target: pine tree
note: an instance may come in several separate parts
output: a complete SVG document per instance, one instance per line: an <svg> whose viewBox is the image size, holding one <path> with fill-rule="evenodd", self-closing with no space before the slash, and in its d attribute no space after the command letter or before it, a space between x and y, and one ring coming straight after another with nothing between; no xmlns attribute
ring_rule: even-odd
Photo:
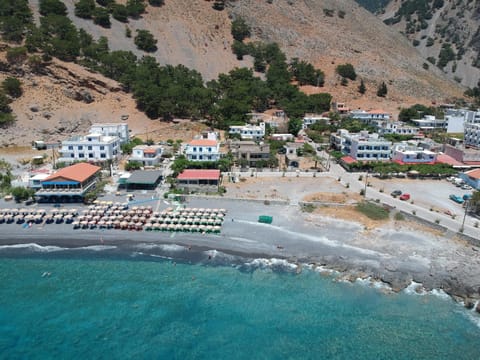
<svg viewBox="0 0 480 360"><path fill-rule="evenodd" d="M388 90L386 85L385 82L382 82L378 88L377 92L377 96L381 97L385 97L387 94Z"/></svg>
<svg viewBox="0 0 480 360"><path fill-rule="evenodd" d="M366 86L365 85L363 79L361 81L358 89L359 93L364 94L365 94L366 90Z"/></svg>

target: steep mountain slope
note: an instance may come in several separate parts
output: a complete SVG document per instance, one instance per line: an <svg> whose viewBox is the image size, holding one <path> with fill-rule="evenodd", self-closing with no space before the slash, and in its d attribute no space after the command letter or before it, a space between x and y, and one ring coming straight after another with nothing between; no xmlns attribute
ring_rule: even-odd
<svg viewBox="0 0 480 360"><path fill-rule="evenodd" d="M424 69L424 61L406 38L351 0L227 0L225 10L217 11L212 8L213 1L165 0L165 5L158 7L147 6L147 12L140 17L125 24L111 18L111 27L106 29L94 24L91 20L80 19L74 15L74 0L64 0L70 17L78 28L83 28L97 39L101 36L107 36L110 50L132 50L137 56L153 55L160 64L183 64L200 72L207 81L236 67L252 66L252 57L246 56L244 61L238 61L231 50L233 39L230 32L232 19L242 17L252 28L252 37L246 41L277 42L289 58L297 57L310 61L326 73L325 87L303 87L307 93L330 92L336 101L345 102L352 108L382 108L395 114L399 108L419 102L426 103L448 101L462 96L464 89L453 81L446 79L443 73L432 65L429 70ZM136 133L151 131L150 126L158 127L159 122L152 122L136 109L132 96L119 90L120 86L99 75L87 71L78 65L55 60L48 68L48 76L26 72L22 79L25 95L11 104L18 119L17 123L5 132L2 138L4 144L27 142L33 138L52 140L63 138L66 133L83 132L93 121L106 122L117 121L121 115L129 114L128 122ZM133 37L126 37L126 26L135 34L136 29L148 29L158 41L158 51L146 53L135 48ZM353 63L359 78L343 87L334 67L347 62ZM376 88L383 81L388 85L387 98L376 97ZM93 101L89 103L76 99L78 92L90 91ZM39 0L28 0L38 22ZM360 79L364 80L368 91L363 96L357 91ZM0 80L10 75L5 72L0 74Z"/></svg>
<svg viewBox="0 0 480 360"><path fill-rule="evenodd" d="M480 5L479 1L465 0L450 1L438 0L403 0L399 1L385 1L386 6L378 15L385 23L403 34L418 50L431 67L435 66L442 70L447 76L464 85L470 87L476 86L480 78ZM375 4L368 0L356 0L366 6Z"/></svg>

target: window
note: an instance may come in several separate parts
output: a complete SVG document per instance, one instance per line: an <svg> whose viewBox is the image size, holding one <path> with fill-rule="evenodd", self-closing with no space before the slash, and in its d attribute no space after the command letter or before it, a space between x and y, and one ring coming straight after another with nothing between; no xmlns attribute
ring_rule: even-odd
<svg viewBox="0 0 480 360"><path fill-rule="evenodd" d="M81 146L78 146L78 150L83 150L83 146L79 145Z"/></svg>
<svg viewBox="0 0 480 360"><path fill-rule="evenodd" d="M79 158L84 158L84 154L82 153L80 153L78 154Z"/></svg>
<svg viewBox="0 0 480 360"><path fill-rule="evenodd" d="M87 149L88 150L92 150L92 146L88 146Z"/></svg>
<svg viewBox="0 0 480 360"><path fill-rule="evenodd" d="M69 145L71 146L68 146L68 150L73 150L73 146Z"/></svg>
<svg viewBox="0 0 480 360"><path fill-rule="evenodd" d="M100 145L100 150L104 150L105 147L102 145L101 147Z"/></svg>
<svg viewBox="0 0 480 360"><path fill-rule="evenodd" d="M105 153L101 153L100 156L102 158L106 158L106 154Z"/></svg>
<svg viewBox="0 0 480 360"><path fill-rule="evenodd" d="M71 156L69 157L74 158L74 154L73 153L69 155Z"/></svg>
<svg viewBox="0 0 480 360"><path fill-rule="evenodd" d="M94 158L93 153L89 153L88 156L89 158L93 158L93 156Z"/></svg>

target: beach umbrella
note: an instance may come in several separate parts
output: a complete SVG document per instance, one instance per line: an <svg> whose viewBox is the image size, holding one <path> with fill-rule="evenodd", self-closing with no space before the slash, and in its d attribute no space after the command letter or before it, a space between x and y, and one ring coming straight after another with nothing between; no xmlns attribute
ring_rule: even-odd
<svg viewBox="0 0 480 360"><path fill-rule="evenodd" d="M197 228L199 232L203 232L205 230L205 226L203 225L199 225Z"/></svg>
<svg viewBox="0 0 480 360"><path fill-rule="evenodd" d="M89 213L89 209L86 209L82 210L82 213L85 214Z"/></svg>
<svg viewBox="0 0 480 360"><path fill-rule="evenodd" d="M4 223L5 221L5 217L2 213L0 216L0 223Z"/></svg>
<svg viewBox="0 0 480 360"><path fill-rule="evenodd" d="M83 229L87 228L88 226L88 221L81 221L80 224Z"/></svg>
<svg viewBox="0 0 480 360"><path fill-rule="evenodd" d="M128 222L130 222L132 218L130 215L126 215L125 217L124 215L124 220Z"/></svg>
<svg viewBox="0 0 480 360"><path fill-rule="evenodd" d="M80 227L80 223L77 221L75 221L72 223L73 229L78 229Z"/></svg>
<svg viewBox="0 0 480 360"><path fill-rule="evenodd" d="M135 224L135 228L138 230L142 230L143 228L143 224L142 222L138 222Z"/></svg>
<svg viewBox="0 0 480 360"><path fill-rule="evenodd" d="M101 220L97 223L100 228L104 228L105 226L105 221Z"/></svg>
<svg viewBox="0 0 480 360"><path fill-rule="evenodd" d="M55 214L59 213L58 212L58 209L54 209L56 208L52 209L51 208L50 213Z"/></svg>
<svg viewBox="0 0 480 360"><path fill-rule="evenodd" d="M100 215L96 215L94 216L93 216L92 220L94 221L98 221L97 222L101 219L101 216Z"/></svg>
<svg viewBox="0 0 480 360"><path fill-rule="evenodd" d="M156 223L154 224L152 224L152 230L157 231L159 231L161 229L161 225Z"/></svg>
<svg viewBox="0 0 480 360"><path fill-rule="evenodd" d="M216 233L220 233L221 231L221 227L219 226L214 226L213 231Z"/></svg>
<svg viewBox="0 0 480 360"><path fill-rule="evenodd" d="M120 224L120 228L123 229L127 228L128 226L128 222L126 221L121 221Z"/></svg>

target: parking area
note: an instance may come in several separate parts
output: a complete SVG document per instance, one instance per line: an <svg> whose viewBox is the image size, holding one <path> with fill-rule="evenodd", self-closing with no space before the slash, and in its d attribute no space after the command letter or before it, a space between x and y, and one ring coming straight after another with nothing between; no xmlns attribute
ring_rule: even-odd
<svg viewBox="0 0 480 360"><path fill-rule="evenodd" d="M448 211L454 214L461 215L464 211L463 205L455 202L448 197L452 194L462 197L465 194L471 194L472 190L464 190L445 180L430 180L396 179L384 179L371 178L369 181L375 189L383 189L384 193L389 194L395 190L399 190L403 193L407 193L411 196L409 201L412 201L416 204L426 208L432 208L441 212Z"/></svg>

